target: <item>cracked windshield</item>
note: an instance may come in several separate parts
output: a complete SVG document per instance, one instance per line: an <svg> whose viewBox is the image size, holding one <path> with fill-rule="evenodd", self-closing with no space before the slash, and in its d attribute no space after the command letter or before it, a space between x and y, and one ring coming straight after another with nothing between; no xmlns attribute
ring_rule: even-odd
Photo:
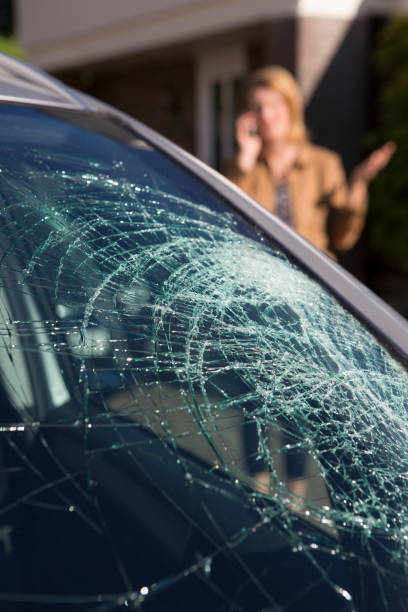
<svg viewBox="0 0 408 612"><path fill-rule="evenodd" d="M2 106L0 168L1 228L0 350L2 478L0 482L2 567L1 609L8 610L286 610L406 610L408 550L407 372L365 327L315 280L307 275L280 249L206 187L130 131L106 118L97 120L77 115Z"/></svg>

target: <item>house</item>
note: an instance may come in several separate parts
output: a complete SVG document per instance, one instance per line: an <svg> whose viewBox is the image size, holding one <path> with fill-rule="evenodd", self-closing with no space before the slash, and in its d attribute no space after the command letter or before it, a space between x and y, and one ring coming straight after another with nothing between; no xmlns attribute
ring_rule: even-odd
<svg viewBox="0 0 408 612"><path fill-rule="evenodd" d="M281 64L295 73L300 82L307 105L307 119L314 140L340 152L349 168L359 159L362 133L365 128L370 95L370 54L378 27L390 14L408 9L408 0L248 0L115 0L72 0L65 2L50 0L17 0L15 8L18 38L30 62L52 73L64 81L97 96L137 117L214 166L219 167L233 151L233 122L239 82L248 71L265 64Z"/></svg>

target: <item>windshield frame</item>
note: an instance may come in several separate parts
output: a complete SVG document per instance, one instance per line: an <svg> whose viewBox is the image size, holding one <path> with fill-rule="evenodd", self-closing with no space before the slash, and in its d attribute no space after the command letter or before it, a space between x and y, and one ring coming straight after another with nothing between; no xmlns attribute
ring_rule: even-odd
<svg viewBox="0 0 408 612"><path fill-rule="evenodd" d="M143 125L138 129L131 124L126 116L123 121L120 113L112 113L103 109L99 112L87 111L58 111L60 119L65 119L68 123L85 126L88 117L92 126L86 128L99 135L112 136L105 132L112 127L112 134L117 133L116 140L120 143L122 138L124 142L136 136L142 138L153 147L159 156L163 156L169 167L171 162L175 168L175 175L185 173L194 185L197 184L197 191L204 186L208 193L208 201L213 198L218 200L221 208L227 208L227 216L231 215L241 219L242 225L247 224L249 231L256 230L257 236L263 242L277 244L284 254L284 261L288 260L288 264L292 263L312 281L317 282L322 290L328 290L332 301L337 305L345 307L348 313L347 317L356 319L374 336L373 341L377 349L381 345L387 345L386 349L391 347L393 355L400 361L404 361L404 353L391 341L383 330L379 315L374 312L374 320L377 316L378 332L373 334L375 328L367 319L367 314L364 309L364 300L370 307L374 296L362 285L345 272L341 268L295 233L286 227L270 213L248 198L216 173L174 145L152 132L151 138L147 137L151 131ZM94 423L98 425L96 421L92 421L93 397L91 391L85 400L81 395L77 410L76 394L72 394L72 412L63 413L58 411L66 406L57 406L57 410L52 409L56 418L48 419L48 410L46 404L51 405L50 397L46 398L43 407L47 415L47 419L29 423L26 431L32 431L36 434L38 428L39 436L34 439L46 445L53 435L57 441L59 432L75 435L77 423L84 427L80 430L83 435L83 441L87 446L90 439L87 427L91 427L93 436L100 429L92 427ZM309 523L301 517L297 517L295 508L295 516L293 526L293 533L298 524L307 542L307 533L312 533L314 538L317 533L335 548L338 541L338 535L330 522L328 532L318 524ZM358 313L354 301L348 304L341 292L343 278L350 283L360 301L361 313ZM76 378L76 372L72 366L72 360L65 351L54 355L62 367L64 359L64 370L67 374L66 378ZM225 478L222 469L217 465L217 473L211 474L211 478L218 479L224 486L219 487L223 495L231 489L231 481ZM251 486L243 480L238 483L245 493L240 499L244 504L247 499L255 500L258 493L253 492ZM120 425L120 416L115 416L114 409L107 404L110 418L113 413L113 420L109 424L108 430L114 432L115 428ZM35 110L42 111L54 119L57 111L48 107L34 106ZM379 305L389 311L388 316L398 323L398 315L384 304L377 298ZM275 509L274 501L266 497L266 501L259 501L259 507ZM137 423L131 427L137 431L145 431L143 423ZM26 355L27 360L33 358L37 362L41 362L36 353ZM320 267L324 274L316 273L314 262L320 262ZM47 387L45 375L38 379L38 383ZM287 276L282 275L284 287L290 287ZM17 319L34 319L31 315L25 316L23 311L23 316L17 316ZM209 470L213 468L213 463L206 463L203 470ZM185 465L189 465L190 456L185 454ZM86 160L87 156L80 151L79 159ZM89 462L87 457L84 463L84 470L88 469ZM68 463L67 471L73 470L77 468ZM183 450L177 447L177 456L182 456ZM332 327L333 317L329 317L328 328ZM321 278L327 273L330 283ZM320 318L322 309L318 309L318 318ZM314 291L310 292L311 297L315 294L317 286ZM61 200L65 204L69 201L63 198ZM90 387L87 385L86 393L90 392ZM345 333L344 337L349 339L350 335ZM76 420L77 411L81 418ZM66 457L62 455L64 466ZM136 239L132 244L139 244ZM403 321L402 329L407 324ZM209 482L202 477L202 482ZM196 458L192 457L195 466ZM286 504L287 500L278 503ZM64 146L60 151L64 154ZM222 222L222 214L218 219ZM91 422L87 421L91 414ZM186 474L191 477L190 470ZM258 216L262 223L257 222ZM401 334L395 337L401 339ZM95 401L95 407L100 406ZM30 148L27 156L31 155ZM279 509L275 516L279 516ZM105 396L109 399L107 391ZM124 443L120 448L125 448ZM164 142L165 147L160 146ZM46 315L43 319L49 319ZM289 552L295 552L293 548ZM37 317L42 320L43 316ZM35 281L35 270L33 276ZM338 556L336 562L340 561ZM100 124L102 129L98 129ZM21 178L25 178L23 173ZM10 286L14 286L11 281ZM304 303L309 301L304 299ZM32 376L34 378L34 368ZM99 441L95 439L95 444ZM229 194L228 198L225 194ZM240 272L236 277L240 276Z"/></svg>

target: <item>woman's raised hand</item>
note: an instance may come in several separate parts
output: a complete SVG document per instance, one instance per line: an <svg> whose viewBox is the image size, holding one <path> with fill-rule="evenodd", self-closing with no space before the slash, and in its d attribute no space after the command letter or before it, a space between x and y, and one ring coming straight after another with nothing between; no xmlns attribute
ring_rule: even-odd
<svg viewBox="0 0 408 612"><path fill-rule="evenodd" d="M257 125L257 121L255 113L251 111L247 111L238 116L235 124L236 130L236 135L238 150L236 161L241 171L248 172L252 170L255 165L262 148L262 140L258 133Z"/></svg>
<svg viewBox="0 0 408 612"><path fill-rule="evenodd" d="M375 178L381 170L387 166L396 149L395 143L389 141L374 151L362 162L355 168L350 177L350 183L349 200L348 205L350 210L357 212L364 212L366 208L367 195L369 182Z"/></svg>
<svg viewBox="0 0 408 612"><path fill-rule="evenodd" d="M356 181L361 180L367 183L374 179L381 170L387 166L396 149L396 145L391 140L374 151L361 163L354 170L351 177L351 181Z"/></svg>

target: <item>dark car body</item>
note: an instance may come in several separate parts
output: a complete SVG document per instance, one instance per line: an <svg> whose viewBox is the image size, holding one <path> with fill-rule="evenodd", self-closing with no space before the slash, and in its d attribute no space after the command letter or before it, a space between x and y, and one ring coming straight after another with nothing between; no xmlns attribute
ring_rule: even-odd
<svg viewBox="0 0 408 612"><path fill-rule="evenodd" d="M0 610L8 610L275 610L395 611L408 609L408 469L407 386L408 328L404 320L335 263L213 171L134 120L10 58L1 57L0 268L0 387L2 416L0 430ZM285 467L288 454L301 452L309 494L301 500L289 492ZM252 474L251 462L260 462L270 472L270 487L262 489Z"/></svg>

